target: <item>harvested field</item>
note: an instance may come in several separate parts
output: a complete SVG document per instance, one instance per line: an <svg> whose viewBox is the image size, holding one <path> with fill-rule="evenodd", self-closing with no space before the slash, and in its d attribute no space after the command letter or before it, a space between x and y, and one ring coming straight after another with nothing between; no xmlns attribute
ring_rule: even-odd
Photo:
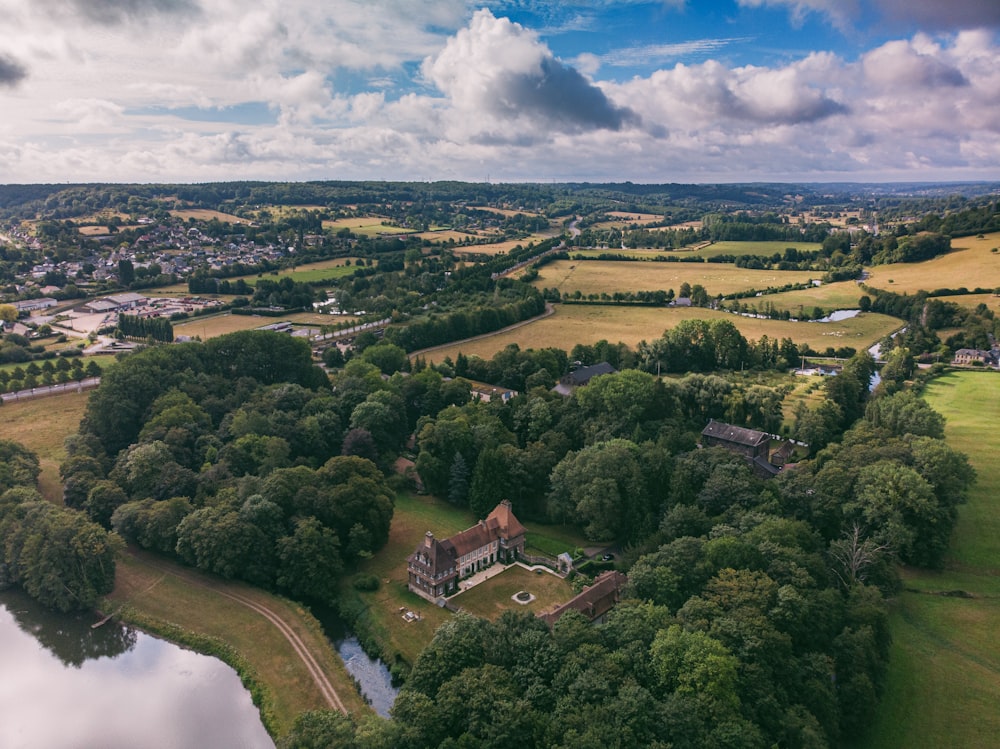
<svg viewBox="0 0 1000 749"><path fill-rule="evenodd" d="M952 240L952 252L920 263L902 263L872 267L866 284L871 287L902 293L914 293L920 290L933 290L941 288L980 288L994 289L1000 286L1000 233L991 233L980 239L976 237L963 237ZM992 252L993 248L998 248L998 252Z"/></svg>
<svg viewBox="0 0 1000 749"><path fill-rule="evenodd" d="M534 284L537 288L555 287L565 294L580 291L583 295L629 291L678 290L682 283L701 284L711 296L755 289L760 290L792 283L805 283L822 274L810 271L789 271L749 270L728 264L661 263L558 260L541 268Z"/></svg>
<svg viewBox="0 0 1000 749"><path fill-rule="evenodd" d="M172 216L186 220L192 218L198 221L209 221L213 219L226 223L240 223L249 224L249 220L234 215L207 209L182 209L169 211Z"/></svg>
<svg viewBox="0 0 1000 749"><path fill-rule="evenodd" d="M441 362L448 355L453 361L459 352L487 359L510 343L517 343L522 349L552 347L570 350L576 343L591 344L603 339L614 343L620 341L634 347L641 340L650 341L661 336L663 332L685 319L725 319L733 322L745 337L755 340L766 334L769 338L790 338L797 343L807 343L815 349L822 351L829 347L849 346L857 349L866 348L900 327L903 322L888 316L870 313L835 323L797 322L749 318L713 310L694 308L667 308L557 304L555 314L512 331L469 342L460 342L438 349L427 355L429 361Z"/></svg>

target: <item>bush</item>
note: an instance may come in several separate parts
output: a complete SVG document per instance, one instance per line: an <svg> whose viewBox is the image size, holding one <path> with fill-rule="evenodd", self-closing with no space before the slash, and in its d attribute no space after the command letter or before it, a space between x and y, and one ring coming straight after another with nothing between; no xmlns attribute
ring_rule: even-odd
<svg viewBox="0 0 1000 749"><path fill-rule="evenodd" d="M356 590L364 592L374 592L378 590L380 586L380 582L376 575L369 574L359 574L354 577L352 584Z"/></svg>

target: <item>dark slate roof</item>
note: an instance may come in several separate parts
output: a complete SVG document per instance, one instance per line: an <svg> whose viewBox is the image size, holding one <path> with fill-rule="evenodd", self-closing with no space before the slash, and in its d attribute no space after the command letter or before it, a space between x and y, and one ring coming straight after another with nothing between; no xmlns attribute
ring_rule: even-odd
<svg viewBox="0 0 1000 749"><path fill-rule="evenodd" d="M575 385L586 385L594 376L617 373L616 369L606 362L600 363L580 368L567 374L563 379L566 384Z"/></svg>
<svg viewBox="0 0 1000 749"><path fill-rule="evenodd" d="M735 426L722 422L711 420L703 430L702 435L712 437L733 443L751 446L756 446L768 441L770 438L768 434L756 430Z"/></svg>

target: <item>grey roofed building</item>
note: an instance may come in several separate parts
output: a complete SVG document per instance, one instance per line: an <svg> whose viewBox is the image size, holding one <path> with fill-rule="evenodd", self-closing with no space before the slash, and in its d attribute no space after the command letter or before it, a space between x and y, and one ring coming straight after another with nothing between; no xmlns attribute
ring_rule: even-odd
<svg viewBox="0 0 1000 749"><path fill-rule="evenodd" d="M602 362L597 364L578 368L563 376L560 380L561 383L573 386L577 386L586 385L592 378L601 375L618 373L616 369L606 362Z"/></svg>

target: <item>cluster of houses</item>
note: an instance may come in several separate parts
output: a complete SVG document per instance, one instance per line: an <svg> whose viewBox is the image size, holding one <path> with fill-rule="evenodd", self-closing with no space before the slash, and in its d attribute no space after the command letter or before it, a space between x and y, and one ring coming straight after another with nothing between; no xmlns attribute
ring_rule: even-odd
<svg viewBox="0 0 1000 749"><path fill-rule="evenodd" d="M963 348L956 351L953 358L953 364L961 366L975 366L992 367L996 368L1000 367L1000 347L995 346L989 350L973 349Z"/></svg>
<svg viewBox="0 0 1000 749"><path fill-rule="evenodd" d="M94 250L85 256L63 261L48 260L38 263L16 281L15 287L18 295L33 294L53 295L60 291L60 287L43 283L54 274L64 276L67 281L84 290L91 285L117 279L119 262L127 259L135 269L152 269L154 273L183 277L198 269L221 270L235 264L256 265L266 261L276 262L287 255L292 249L254 242L234 235L221 241L208 236L196 227L189 227L180 222L153 224L151 219L143 220L147 230L130 245L122 242L118 233L87 237L107 246L105 250ZM4 229L5 234L16 243L36 251L44 250L40 241L16 225Z"/></svg>

